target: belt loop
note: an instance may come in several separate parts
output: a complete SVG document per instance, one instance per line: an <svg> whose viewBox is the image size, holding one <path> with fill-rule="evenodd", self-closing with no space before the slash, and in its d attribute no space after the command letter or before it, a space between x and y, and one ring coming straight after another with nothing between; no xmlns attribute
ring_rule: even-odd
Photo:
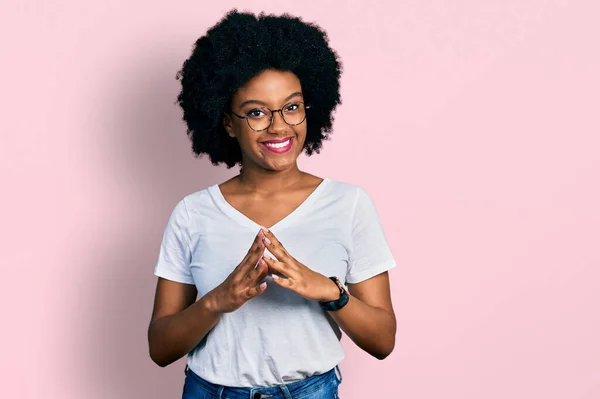
<svg viewBox="0 0 600 399"><path fill-rule="evenodd" d="M341 385L343 379L341 371L338 364L337 366L336 364L335 369L337 379L338 377L338 381Z"/></svg>
<svg viewBox="0 0 600 399"><path fill-rule="evenodd" d="M293 399L293 398L289 390L285 384L278 385L281 390L283 394L285 399Z"/></svg>

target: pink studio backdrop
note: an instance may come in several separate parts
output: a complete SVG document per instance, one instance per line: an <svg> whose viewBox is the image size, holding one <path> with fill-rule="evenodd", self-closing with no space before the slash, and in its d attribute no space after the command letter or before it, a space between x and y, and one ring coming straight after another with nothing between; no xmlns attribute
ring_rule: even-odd
<svg viewBox="0 0 600 399"><path fill-rule="evenodd" d="M375 200L399 267L390 274L398 320L397 347L383 363L366 355L346 339L341 398L480 399L520 398L595 399L600 397L600 125L598 112L600 85L599 2L591 1L496 0L492 1L216 1L40 1L4 0L0 10L0 42L2 223L0 260L3 273L0 398L180 398L184 360L161 370L149 360L146 337L155 285L153 269L168 214L181 197L232 176L236 171L212 167L207 159L195 159L191 154L180 112L174 103L179 87L174 75L190 52L192 43L231 8L297 14L324 27L343 60L342 105L337 114L334 134L320 155L300 160L309 172L362 185Z"/></svg>

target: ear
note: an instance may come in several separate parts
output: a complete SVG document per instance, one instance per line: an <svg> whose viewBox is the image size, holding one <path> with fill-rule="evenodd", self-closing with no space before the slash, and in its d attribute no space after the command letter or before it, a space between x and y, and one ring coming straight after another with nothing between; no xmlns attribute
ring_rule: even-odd
<svg viewBox="0 0 600 399"><path fill-rule="evenodd" d="M226 113L225 112L222 122L224 127L227 133L230 137L235 138L235 134L233 130L232 121L231 116Z"/></svg>

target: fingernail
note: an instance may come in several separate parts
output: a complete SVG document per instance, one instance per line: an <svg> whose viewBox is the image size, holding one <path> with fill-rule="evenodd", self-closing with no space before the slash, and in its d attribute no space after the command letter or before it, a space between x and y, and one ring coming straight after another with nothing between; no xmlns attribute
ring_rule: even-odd
<svg viewBox="0 0 600 399"><path fill-rule="evenodd" d="M267 228L263 226L259 226L261 227L261 231L268 232L269 231L268 228Z"/></svg>
<svg viewBox="0 0 600 399"><path fill-rule="evenodd" d="M262 246L264 245L262 240L260 241L259 242L258 247L260 248L264 247Z"/></svg>
<svg viewBox="0 0 600 399"><path fill-rule="evenodd" d="M268 283L264 282L260 284L260 288L263 289L268 285L266 284Z"/></svg>
<svg viewBox="0 0 600 399"><path fill-rule="evenodd" d="M270 245L271 243L270 239L269 238L265 236L264 238L263 238L266 243Z"/></svg>
<svg viewBox="0 0 600 399"><path fill-rule="evenodd" d="M257 237L258 235L259 237L263 234L263 230L262 229L257 233Z"/></svg>
<svg viewBox="0 0 600 399"><path fill-rule="evenodd" d="M272 258L267 254L263 254L263 256L261 257L271 260Z"/></svg>
<svg viewBox="0 0 600 399"><path fill-rule="evenodd" d="M274 274L273 273L272 278L275 280L279 280L280 278L280 277Z"/></svg>

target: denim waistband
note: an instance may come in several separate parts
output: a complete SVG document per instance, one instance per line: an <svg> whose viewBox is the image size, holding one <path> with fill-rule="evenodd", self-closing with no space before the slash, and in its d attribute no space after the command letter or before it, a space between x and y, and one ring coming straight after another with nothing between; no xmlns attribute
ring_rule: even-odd
<svg viewBox="0 0 600 399"><path fill-rule="evenodd" d="M186 376L192 379L202 388L212 395L219 399L227 397L227 399L284 399L300 397L315 392L324 387L335 378L340 384L342 380L341 372L338 366L320 375L314 375L301 380L290 383L268 387L228 387L212 383L205 380L195 373L186 365L185 372Z"/></svg>

